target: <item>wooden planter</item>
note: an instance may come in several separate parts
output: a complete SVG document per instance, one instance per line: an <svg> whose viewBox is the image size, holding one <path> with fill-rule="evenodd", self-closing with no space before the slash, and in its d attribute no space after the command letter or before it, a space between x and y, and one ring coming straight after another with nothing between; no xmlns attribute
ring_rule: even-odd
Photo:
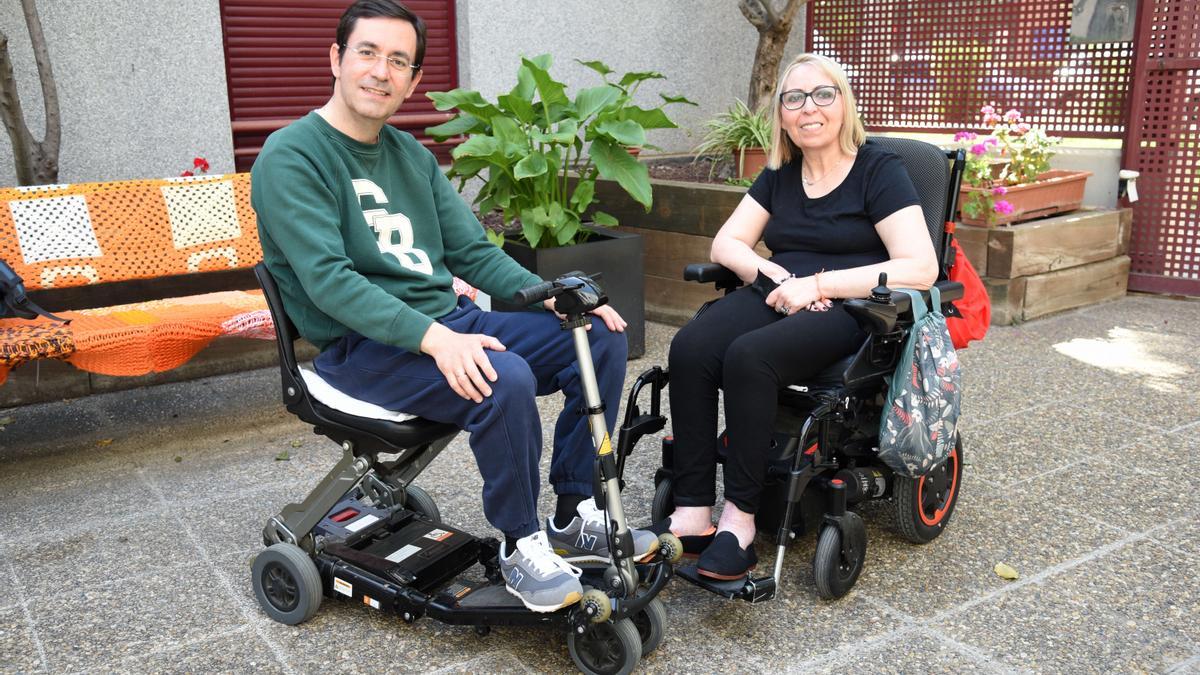
<svg viewBox="0 0 1200 675"><path fill-rule="evenodd" d="M1055 312L1123 297L1126 291L1130 261L1127 252L1132 214L1130 209L1086 209L1002 228L959 225L954 235L983 279L992 302L992 324L997 325L1013 324Z"/></svg>
<svg viewBox="0 0 1200 675"><path fill-rule="evenodd" d="M1093 174L1088 171L1052 170L1039 175L1037 182L1008 186L1006 194L995 198L1006 200L1014 207L1012 213L1006 214L992 213L991 217L971 218L963 214L962 207L973 194L987 192L992 188L964 187L960 191L959 199L960 211L960 222L970 225L993 226L1026 221L1078 209L1082 204L1086 179Z"/></svg>

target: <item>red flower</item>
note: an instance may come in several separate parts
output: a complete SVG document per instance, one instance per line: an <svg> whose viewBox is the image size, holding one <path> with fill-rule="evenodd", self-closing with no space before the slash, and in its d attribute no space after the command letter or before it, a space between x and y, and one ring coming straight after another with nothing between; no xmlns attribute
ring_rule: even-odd
<svg viewBox="0 0 1200 675"><path fill-rule="evenodd" d="M191 171L186 170L182 172L181 172L180 176L183 177L189 177L194 175L195 174Z"/></svg>
<svg viewBox="0 0 1200 675"><path fill-rule="evenodd" d="M205 158L201 157L196 157L193 162L194 168L198 170L203 173L205 173L209 170L210 166L209 162Z"/></svg>

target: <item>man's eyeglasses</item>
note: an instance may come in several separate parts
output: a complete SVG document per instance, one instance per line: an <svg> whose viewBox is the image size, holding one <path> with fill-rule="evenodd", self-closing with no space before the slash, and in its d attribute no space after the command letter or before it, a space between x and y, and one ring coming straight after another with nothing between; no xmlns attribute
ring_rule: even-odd
<svg viewBox="0 0 1200 675"><path fill-rule="evenodd" d="M348 48L360 61L376 63L380 58L384 58L392 69L400 73L405 73L411 70L415 71L420 69L420 66L412 64L406 59L399 57L388 57L370 48Z"/></svg>
<svg viewBox="0 0 1200 675"><path fill-rule="evenodd" d="M833 85L818 86L809 92L798 89L788 90L780 94L780 100L784 108L791 110L801 109L810 97L816 106L823 107L830 105L836 100L838 89Z"/></svg>

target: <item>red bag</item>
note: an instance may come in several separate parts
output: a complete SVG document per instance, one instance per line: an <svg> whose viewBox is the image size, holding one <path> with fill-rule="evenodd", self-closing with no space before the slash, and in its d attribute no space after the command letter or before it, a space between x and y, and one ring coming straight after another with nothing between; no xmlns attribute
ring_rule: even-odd
<svg viewBox="0 0 1200 675"><path fill-rule="evenodd" d="M951 243L955 252L954 263L948 274L949 280L962 283L964 287L964 297L953 303L961 317L947 317L947 325L955 349L965 349L970 341L983 339L990 324L990 299L980 277L963 251L956 238L951 238Z"/></svg>

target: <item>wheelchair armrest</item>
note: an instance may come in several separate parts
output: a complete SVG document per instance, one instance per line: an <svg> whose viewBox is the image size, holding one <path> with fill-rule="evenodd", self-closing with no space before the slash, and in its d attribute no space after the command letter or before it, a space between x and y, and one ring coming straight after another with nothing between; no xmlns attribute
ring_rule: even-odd
<svg viewBox="0 0 1200 675"><path fill-rule="evenodd" d="M846 311L851 314L865 332L878 335L894 332L897 323L911 324L913 320L911 309L911 299L906 293L892 291L889 303L882 303L863 298L850 299L845 302ZM934 283L941 294L942 310L944 314L951 301L962 298L964 291L961 282L944 280ZM930 299L929 291L922 291L922 296L928 306Z"/></svg>
<svg viewBox="0 0 1200 675"><path fill-rule="evenodd" d="M717 263L694 263L686 266L683 277L685 281L694 281L702 283L715 283L717 289L727 291L742 286L744 282L732 271Z"/></svg>

